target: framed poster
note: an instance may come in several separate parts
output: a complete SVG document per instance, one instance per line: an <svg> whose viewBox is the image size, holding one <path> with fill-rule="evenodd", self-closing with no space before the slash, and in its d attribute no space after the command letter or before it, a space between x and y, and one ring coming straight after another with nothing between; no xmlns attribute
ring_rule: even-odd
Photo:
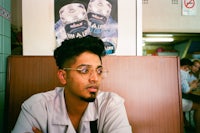
<svg viewBox="0 0 200 133"><path fill-rule="evenodd" d="M55 20L55 31L57 46L60 46L62 41L66 39L69 39L83 37L87 35L92 35L100 38L104 41L106 52L106 54L114 54L117 48L118 42L118 1L116 0L55 0L54 2Z"/></svg>
<svg viewBox="0 0 200 133"><path fill-rule="evenodd" d="M87 5L89 2L89 0L81 0L77 1L73 0L47 0L43 1L39 0L27 0L23 1L22 0L23 20L23 55L53 55L53 51L59 43L55 42L60 40L55 38L55 27L57 31L58 30L59 18L59 9L66 4L69 4L73 2L81 2ZM140 55L142 50L141 44L142 44L142 0L125 0L127 1L119 0L113 0L112 4L112 9L110 15L113 19L112 30L108 27L108 32L111 37L107 36L108 41L110 39L110 43L116 42L114 50L108 51L108 53L112 53L115 55ZM58 31L56 36L60 35ZM37 11L34 7L37 6ZM40 45L44 43L46 45ZM106 38L103 39L106 40Z"/></svg>

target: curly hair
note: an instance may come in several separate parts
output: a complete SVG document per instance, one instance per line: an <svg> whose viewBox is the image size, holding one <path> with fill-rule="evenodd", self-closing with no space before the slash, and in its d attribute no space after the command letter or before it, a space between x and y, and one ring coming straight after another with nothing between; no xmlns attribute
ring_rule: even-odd
<svg viewBox="0 0 200 133"><path fill-rule="evenodd" d="M63 41L61 46L57 47L54 51L54 57L56 61L56 64L60 70L61 69L64 67L65 62L70 60L73 59L78 56L82 53L88 51L95 54L99 56L99 57L101 61L101 56L102 58L105 54L105 49L103 41L97 37L94 37L90 35L87 35L87 36L80 38L76 38Z"/></svg>

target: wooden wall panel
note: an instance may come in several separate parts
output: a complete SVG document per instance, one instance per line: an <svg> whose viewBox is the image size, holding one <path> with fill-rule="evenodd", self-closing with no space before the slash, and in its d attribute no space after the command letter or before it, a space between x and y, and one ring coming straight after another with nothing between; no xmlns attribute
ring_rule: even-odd
<svg viewBox="0 0 200 133"><path fill-rule="evenodd" d="M179 58L175 57L155 57L145 56L141 57L131 56L107 56L103 58L103 65L109 70L109 74L103 81L101 89L107 91L113 91L125 98L125 103L129 119L133 128L134 133L183 133L181 102L181 93L179 85ZM14 125L18 116L22 102L33 94L43 91L54 89L55 86L60 86L56 76L57 69L53 57L49 56L11 56L8 60L7 90L6 99L7 102L6 107L6 123L7 131L10 132Z"/></svg>
<svg viewBox="0 0 200 133"><path fill-rule="evenodd" d="M5 114L6 112L5 124L6 130L10 133L10 131L13 127L16 121L21 108L20 108L23 101L32 95L32 94L44 91L50 90L55 88L55 86L59 85L56 74L57 70L57 68L54 62L54 58L51 56L44 56L40 57L32 56L10 56L8 59L7 81L6 105L6 109Z"/></svg>
<svg viewBox="0 0 200 133"><path fill-rule="evenodd" d="M104 65L109 69L109 73L107 77L103 82L102 87L103 90L116 92L125 98L125 102L129 118L133 128L134 133L178 133L183 132L182 121L181 98L181 92L179 84L179 58L175 57L162 57L154 56L156 57L148 56L138 57L128 56L124 56L120 57L115 56L111 57L106 57L104 60Z"/></svg>

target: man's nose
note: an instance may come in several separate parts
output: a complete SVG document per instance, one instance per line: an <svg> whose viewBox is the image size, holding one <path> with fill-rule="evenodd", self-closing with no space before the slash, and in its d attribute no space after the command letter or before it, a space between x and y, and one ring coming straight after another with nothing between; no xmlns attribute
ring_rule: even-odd
<svg viewBox="0 0 200 133"><path fill-rule="evenodd" d="M94 71L91 71L89 79L92 81L98 81L99 77L99 76L96 71L92 70Z"/></svg>

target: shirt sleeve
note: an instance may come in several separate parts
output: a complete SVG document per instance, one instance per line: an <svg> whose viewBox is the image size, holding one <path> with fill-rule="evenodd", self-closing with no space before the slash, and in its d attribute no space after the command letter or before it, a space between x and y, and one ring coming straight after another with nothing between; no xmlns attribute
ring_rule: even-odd
<svg viewBox="0 0 200 133"><path fill-rule="evenodd" d="M21 111L18 117L17 121L13 130L12 129L12 133L24 133L26 132L33 133L32 128L34 126L40 129L40 125L42 121L43 122L45 123L46 117L43 112L44 112L44 108L42 108L42 103L37 100L40 99L40 95L35 95L24 102L21 107ZM40 114L43 114L40 118L39 117ZM39 120L40 119L42 120Z"/></svg>
<svg viewBox="0 0 200 133"><path fill-rule="evenodd" d="M193 74L189 74L189 81L188 79L189 83L190 83L195 80L197 80L197 79Z"/></svg>
<svg viewBox="0 0 200 133"><path fill-rule="evenodd" d="M108 99L111 99L106 101L108 101L105 105L101 110L101 118L100 122L102 122L104 123L102 129L103 131L101 132L106 133L132 133L132 129L129 123L126 110L125 108L124 101L122 98L117 95L109 95L112 96ZM99 129L101 130L101 126Z"/></svg>
<svg viewBox="0 0 200 133"><path fill-rule="evenodd" d="M12 133L21 133L28 132L32 133L33 132L32 129L32 125L33 127L32 121L35 119L31 118L31 114L30 116L29 114L26 110L22 108L21 112L20 113L15 126L13 130L12 129Z"/></svg>
<svg viewBox="0 0 200 133"><path fill-rule="evenodd" d="M190 91L190 87L188 81L188 73L185 72L181 70L181 74L180 72L181 76L181 84L182 92L184 93L188 93Z"/></svg>
<svg viewBox="0 0 200 133"><path fill-rule="evenodd" d="M118 107L111 109L108 111L106 118L105 130L108 130L104 133L132 133L131 127L128 120L125 108L123 104L121 102L121 105L117 105Z"/></svg>

